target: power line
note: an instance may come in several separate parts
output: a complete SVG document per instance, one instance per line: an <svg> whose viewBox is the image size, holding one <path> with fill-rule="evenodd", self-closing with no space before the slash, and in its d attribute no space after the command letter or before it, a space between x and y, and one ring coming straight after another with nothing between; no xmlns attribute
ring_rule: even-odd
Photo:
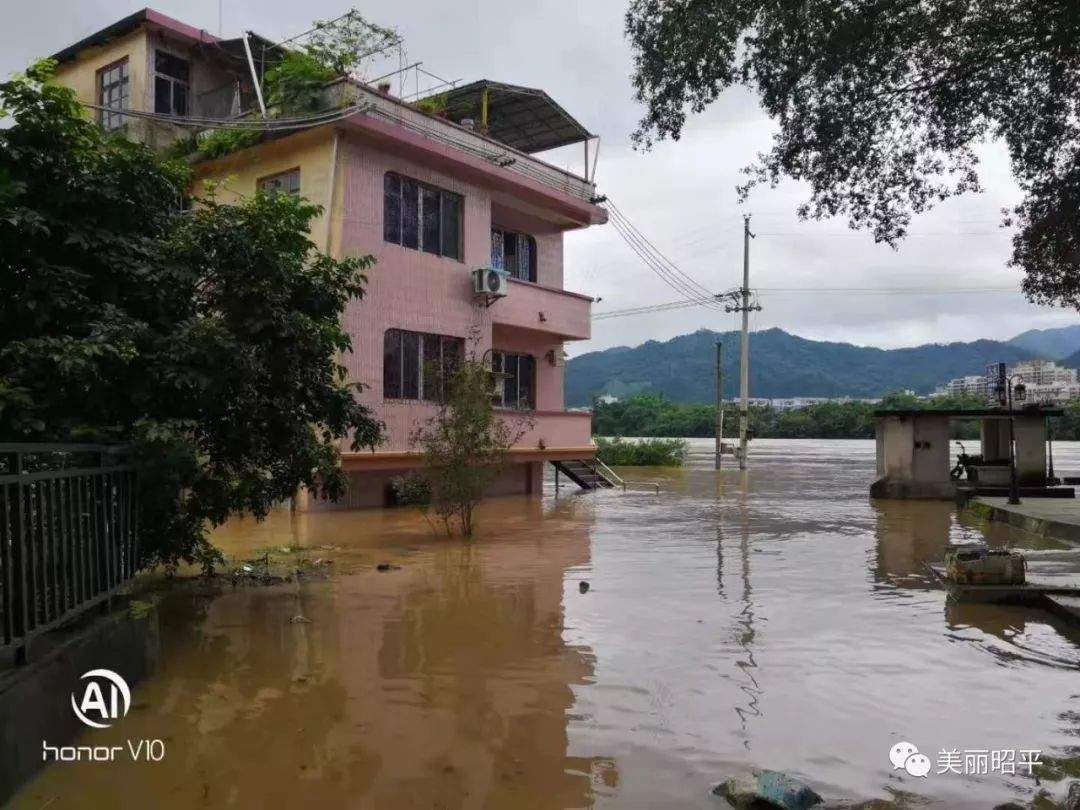
<svg viewBox="0 0 1080 810"><path fill-rule="evenodd" d="M711 293L697 289L674 274L650 254L642 242L627 229L618 218L612 217L611 222L615 229L634 253L639 256L645 265L657 275L666 284L689 301L703 305L712 305L715 299Z"/></svg>
<svg viewBox="0 0 1080 810"><path fill-rule="evenodd" d="M647 251L662 268L682 286L691 291L691 297L695 296L709 298L714 298L715 294L688 274L683 271L650 241L629 219L614 202L609 200L608 207L611 214L613 223L621 223L623 227L633 235L639 243L643 243Z"/></svg>
<svg viewBox="0 0 1080 810"><path fill-rule="evenodd" d="M755 293L766 293L770 295L800 295L821 293L831 294L872 295L878 294L893 295L995 294L1020 292L1014 287L954 287L950 288L940 287L864 288L847 287L843 288L763 288L754 288ZM605 320L622 317L668 311L702 305L703 301L686 299L655 304L600 312L592 316L592 320Z"/></svg>

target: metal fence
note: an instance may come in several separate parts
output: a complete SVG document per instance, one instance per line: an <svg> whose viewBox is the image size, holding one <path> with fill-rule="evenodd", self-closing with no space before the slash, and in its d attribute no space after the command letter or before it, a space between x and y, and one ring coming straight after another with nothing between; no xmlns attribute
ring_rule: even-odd
<svg viewBox="0 0 1080 810"><path fill-rule="evenodd" d="M136 468L126 460L126 448L105 445L49 444L0 444L0 649L14 649L16 661L26 661L30 639L107 600L138 568Z"/></svg>

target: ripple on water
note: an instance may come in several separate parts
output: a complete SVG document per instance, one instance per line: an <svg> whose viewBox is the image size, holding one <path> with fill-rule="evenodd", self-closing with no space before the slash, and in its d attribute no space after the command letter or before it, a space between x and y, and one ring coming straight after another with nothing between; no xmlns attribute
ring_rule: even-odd
<svg viewBox="0 0 1080 810"><path fill-rule="evenodd" d="M326 583L198 591L176 587L161 606L161 666L136 692L139 707L114 728L84 737L101 745L129 737L167 738L169 757L158 767L80 765L47 769L17 798L16 807L117 805L133 796L154 796L156 807L224 806L487 807L716 807L708 788L728 775L763 766L802 775L830 800L859 800L911 792L942 807L982 807L1032 796L1031 779L937 775L919 781L892 769L886 751L904 738L935 758L940 749L1039 749L1059 755L1075 748L1080 731L1080 637L1038 610L951 602L926 575L924 562L940 559L948 543L983 538L981 522L957 518L951 504L869 501L874 442L754 441L750 472L712 471L712 442L694 441L687 466L678 470L626 470L626 477L661 481L664 492L555 493L549 478L544 500L496 499L483 505L478 539L468 544L438 538L417 511L396 510L272 516L266 523L234 520L216 535L227 552L243 558L264 547L324 544L338 574ZM1037 562L1049 575L1069 570L1077 556L1040 545ZM1080 469L1080 446L1056 444L1054 462L1064 470ZM993 540L1032 544L995 526ZM377 573L378 562L394 562L401 570ZM289 623L298 612L311 623Z"/></svg>

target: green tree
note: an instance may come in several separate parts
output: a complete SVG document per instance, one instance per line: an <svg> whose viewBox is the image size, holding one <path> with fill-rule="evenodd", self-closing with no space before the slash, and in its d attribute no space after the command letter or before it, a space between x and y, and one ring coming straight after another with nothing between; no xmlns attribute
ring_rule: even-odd
<svg viewBox="0 0 1080 810"><path fill-rule="evenodd" d="M423 449L424 457L424 474L430 485L431 506L442 521L448 535L452 535L455 522L462 536L469 537L474 533L474 511L482 500L487 487L505 465L508 452L530 426L523 417L516 427L495 412L492 402L492 373L483 362L469 357L461 361L448 377L445 396L436 415L413 433L412 442Z"/></svg>
<svg viewBox="0 0 1080 810"><path fill-rule="evenodd" d="M0 85L0 102L15 124L0 133L0 436L5 440L114 440L134 443L143 464L140 527L150 563L212 558L204 530L238 510L260 515L303 485L333 497L345 486L337 446L348 436L356 446L374 444L381 429L347 385L337 357L351 348L339 320L348 300L362 296L368 257L337 261L316 251L307 234L318 207L288 195L260 195L236 207L207 199L192 211L185 200L186 170L121 137L106 137L84 114L72 92L49 83L51 66L39 63L22 76Z"/></svg>
<svg viewBox="0 0 1080 810"><path fill-rule="evenodd" d="M1072 0L989 0L981 2L882 0L841 4L826 2L771 3L755 0L631 0L625 28L635 52L634 86L646 110L635 138L646 148L657 138L679 138L689 112L700 113L727 88L739 83L757 89L762 105L778 126L771 149L750 169L743 195L755 184L789 177L807 183L811 197L798 211L804 217L846 216L851 227L872 229L875 239L894 245L904 237L913 216L946 198L979 189L977 146L995 138L1007 146L1013 173L1025 196L1005 222L1016 225L1011 262L1025 271L1024 291L1031 300L1080 307L1080 122L1074 103L1080 92L1080 13Z"/></svg>

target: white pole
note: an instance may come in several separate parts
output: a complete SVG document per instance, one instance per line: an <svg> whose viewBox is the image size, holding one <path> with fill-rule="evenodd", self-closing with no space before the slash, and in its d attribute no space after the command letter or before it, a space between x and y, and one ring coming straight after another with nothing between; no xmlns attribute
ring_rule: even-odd
<svg viewBox="0 0 1080 810"><path fill-rule="evenodd" d="M751 236L749 225L751 215L744 215L744 254L743 283L741 291L741 310L742 316L740 374L740 418L739 422L740 438L739 469L744 471L747 467L748 431L748 394L749 350L748 335L750 302L749 275L749 243Z"/></svg>
<svg viewBox="0 0 1080 810"><path fill-rule="evenodd" d="M243 35L243 43L256 94L262 117L266 119L266 108L263 97L260 82L256 70L249 42L249 32L245 31Z"/></svg>

